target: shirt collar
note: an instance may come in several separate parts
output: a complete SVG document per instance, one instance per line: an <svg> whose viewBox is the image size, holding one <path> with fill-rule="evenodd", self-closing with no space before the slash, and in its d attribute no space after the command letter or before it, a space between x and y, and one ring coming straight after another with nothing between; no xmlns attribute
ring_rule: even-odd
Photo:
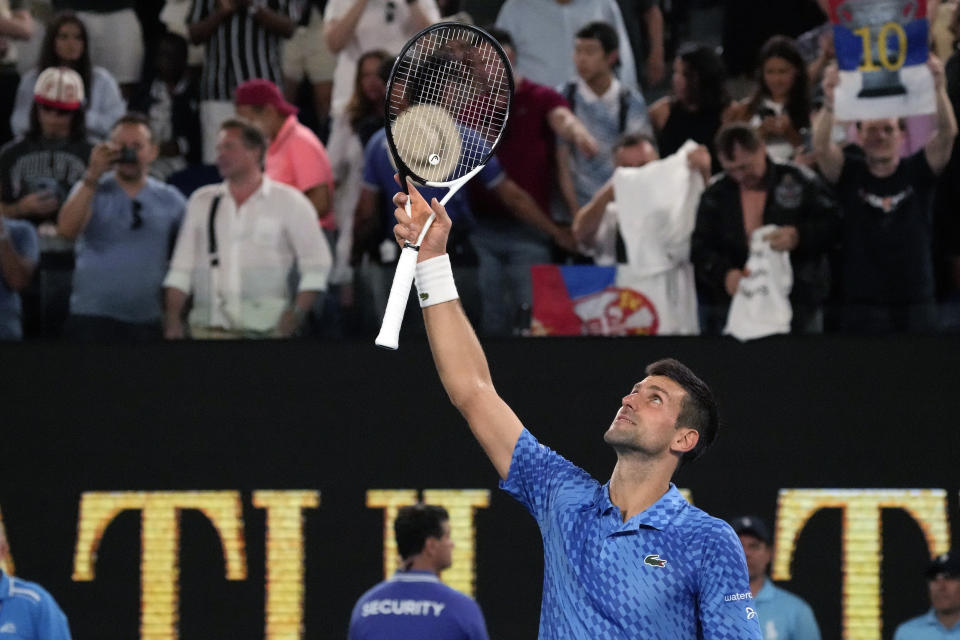
<svg viewBox="0 0 960 640"><path fill-rule="evenodd" d="M440 583L439 577L433 572L425 570L398 570L390 579L391 581L406 582L429 582Z"/></svg>
<svg viewBox="0 0 960 640"><path fill-rule="evenodd" d="M0 601L4 600L10 597L11 582L9 576L4 572L0 570Z"/></svg>
<svg viewBox="0 0 960 640"><path fill-rule="evenodd" d="M778 589L769 576L765 576L763 585L758 593L754 595L754 600L758 602L762 601L765 602L773 599Z"/></svg>
<svg viewBox="0 0 960 640"><path fill-rule="evenodd" d="M269 197L274 182L263 172L261 183L257 188L244 203L245 204L256 199ZM223 190L221 193L228 197L233 204L233 206L239 208L234 200L229 187L229 183L225 181L223 184Z"/></svg>
<svg viewBox="0 0 960 640"><path fill-rule="evenodd" d="M609 106L616 105L618 96L621 90L621 84L615 75L611 77L611 82L606 92L601 95L597 95L582 78L578 76L577 81L578 88L586 103L592 103L598 100Z"/></svg>
<svg viewBox="0 0 960 640"><path fill-rule="evenodd" d="M286 142L286 141L293 133L297 124L297 119L296 115L290 114L286 119L275 137L271 142L269 149L271 151L276 151L276 149Z"/></svg>
<svg viewBox="0 0 960 640"><path fill-rule="evenodd" d="M661 531L689 504L671 481L667 492L658 500L644 511L632 517L622 525L621 530L637 530L641 527L650 527ZM592 507L601 515L606 515L612 513L619 514L619 508L611 502L609 495L609 481L598 488Z"/></svg>
<svg viewBox="0 0 960 640"><path fill-rule="evenodd" d="M943 629L952 632L960 629L960 623L949 629L940 622L933 608L932 608L921 618L928 624L936 627L939 629Z"/></svg>

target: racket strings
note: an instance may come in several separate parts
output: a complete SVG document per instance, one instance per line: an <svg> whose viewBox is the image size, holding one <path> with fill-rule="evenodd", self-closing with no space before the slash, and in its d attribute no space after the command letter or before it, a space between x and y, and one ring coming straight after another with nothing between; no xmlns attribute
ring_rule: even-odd
<svg viewBox="0 0 960 640"><path fill-rule="evenodd" d="M394 142L402 161L412 168L440 163L445 154L457 153L456 163L445 180L454 180L463 176L484 162L505 127L509 107L511 87L508 69L503 59L485 38L472 30L451 27L427 32L407 49L395 72L388 113L388 128L396 135ZM418 105L441 107L416 111L419 122L414 126L394 127L402 115ZM451 132L451 119L456 129Z"/></svg>

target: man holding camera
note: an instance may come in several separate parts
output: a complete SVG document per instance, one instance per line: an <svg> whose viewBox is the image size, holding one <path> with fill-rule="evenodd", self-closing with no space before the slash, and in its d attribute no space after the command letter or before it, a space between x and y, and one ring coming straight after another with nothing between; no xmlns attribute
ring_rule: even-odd
<svg viewBox="0 0 960 640"><path fill-rule="evenodd" d="M66 335L75 339L90 341L161 339L162 304L161 285L166 273L169 257L185 209L185 200L177 190L148 176L150 165L157 156L157 147L146 116L131 113L120 118L114 126L109 140L94 147L84 178L75 185L61 210L58 222L58 233L70 239L76 238L76 261Z"/></svg>

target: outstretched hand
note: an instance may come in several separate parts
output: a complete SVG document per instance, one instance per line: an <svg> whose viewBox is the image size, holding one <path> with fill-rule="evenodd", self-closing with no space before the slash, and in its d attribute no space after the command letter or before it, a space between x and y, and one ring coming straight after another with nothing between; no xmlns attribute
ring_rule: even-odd
<svg viewBox="0 0 960 640"><path fill-rule="evenodd" d="M397 223L394 228L394 236L402 248L407 243L416 246L421 231L432 213L436 216L421 244L418 256L418 262L442 255L446 252L446 243L451 227L451 221L445 209L434 197L429 205L410 180L408 181L409 200L411 205L411 215L407 215L405 208L408 198L407 194L399 192L393 197L393 202L396 206L395 216Z"/></svg>

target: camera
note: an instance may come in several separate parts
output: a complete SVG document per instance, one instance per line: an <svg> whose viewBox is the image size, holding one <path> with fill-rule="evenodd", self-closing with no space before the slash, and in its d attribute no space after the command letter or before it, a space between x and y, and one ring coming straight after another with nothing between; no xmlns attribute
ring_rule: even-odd
<svg viewBox="0 0 960 640"><path fill-rule="evenodd" d="M119 155L117 159L117 163L126 163L135 164L139 162L136 149L128 146L121 147Z"/></svg>

